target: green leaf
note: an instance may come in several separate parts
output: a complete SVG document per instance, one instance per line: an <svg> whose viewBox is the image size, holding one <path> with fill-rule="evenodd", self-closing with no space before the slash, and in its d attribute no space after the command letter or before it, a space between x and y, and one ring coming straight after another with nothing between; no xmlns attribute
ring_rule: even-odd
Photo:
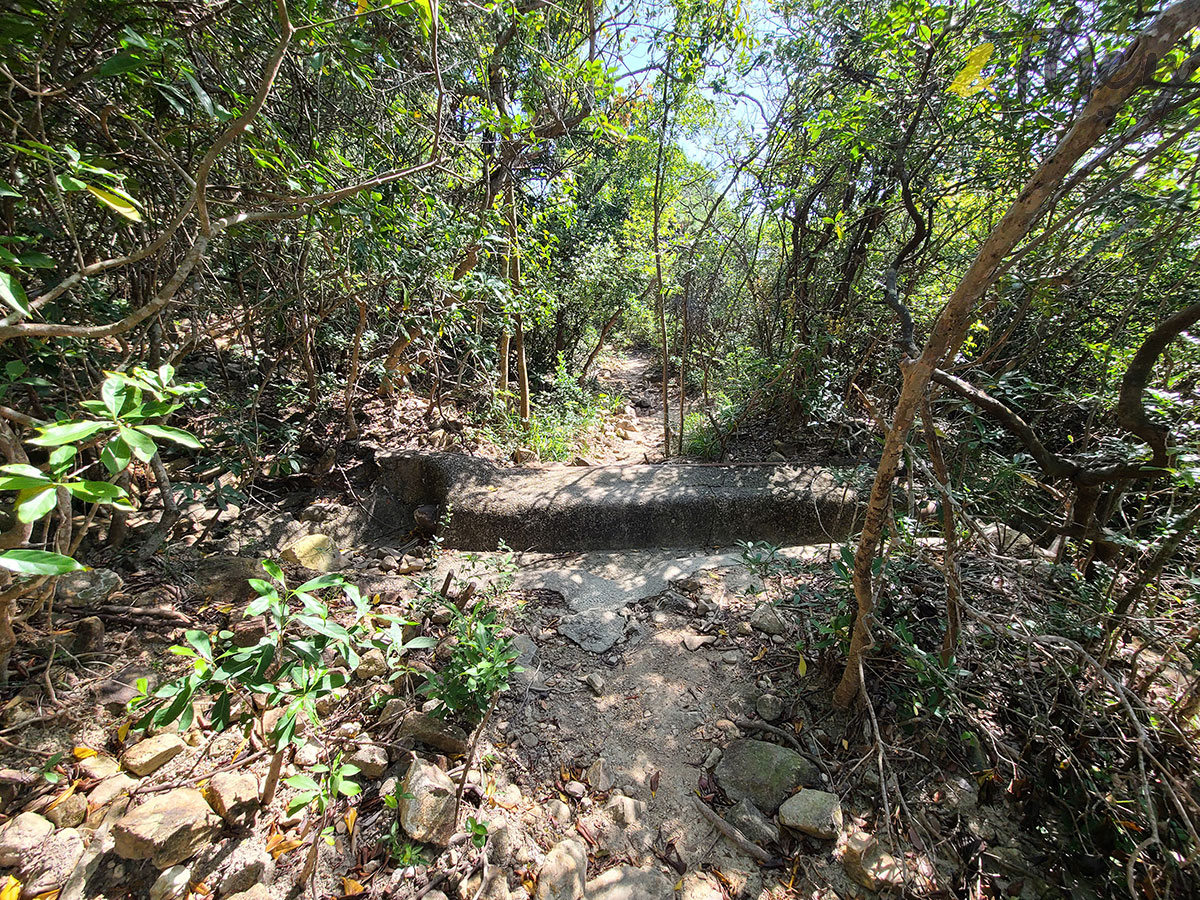
<svg viewBox="0 0 1200 900"><path fill-rule="evenodd" d="M83 570L83 566L70 557L51 552L35 550L11 550L0 553L0 567L25 575L58 575L73 571Z"/></svg>
<svg viewBox="0 0 1200 900"><path fill-rule="evenodd" d="M98 503L107 503L126 496L125 491L117 485L106 482L92 481L71 482L64 485L72 495L89 502Z"/></svg>
<svg viewBox="0 0 1200 900"><path fill-rule="evenodd" d="M129 446L119 435L108 441L101 453L101 460L105 467L111 474L116 475L123 471L129 466L132 454Z"/></svg>
<svg viewBox="0 0 1200 900"><path fill-rule="evenodd" d="M57 447L50 453L49 460L50 466L52 471L57 474L63 474L73 465L77 451L73 445L68 444Z"/></svg>
<svg viewBox="0 0 1200 900"><path fill-rule="evenodd" d="M21 285L10 273L0 271L0 300L16 311L28 316L32 314L25 292Z"/></svg>
<svg viewBox="0 0 1200 900"><path fill-rule="evenodd" d="M137 70L148 64L147 60L128 51L124 51L107 60L100 66L98 73L100 77L109 77Z"/></svg>
<svg viewBox="0 0 1200 900"><path fill-rule="evenodd" d="M137 430L149 435L176 443L192 449L202 449L203 445L198 439L185 430L161 425L145 424L137 426Z"/></svg>
<svg viewBox="0 0 1200 900"><path fill-rule="evenodd" d="M61 190L65 192L76 192L85 190L89 187L85 182L69 174L63 173L56 176L56 180Z"/></svg>
<svg viewBox="0 0 1200 900"><path fill-rule="evenodd" d="M45 476L38 478L23 475L19 476L7 476L0 476L0 490L15 490L20 491L35 488L47 486L49 481Z"/></svg>
<svg viewBox="0 0 1200 900"><path fill-rule="evenodd" d="M123 192L102 188L92 185L86 185L87 190L102 203L115 211L130 221L137 222L142 221L142 216L132 199L127 196L122 196Z"/></svg>
<svg viewBox="0 0 1200 900"><path fill-rule="evenodd" d="M57 504L57 491L54 485L21 492L16 506L18 521L28 524L35 522L46 516Z"/></svg>
<svg viewBox="0 0 1200 900"><path fill-rule="evenodd" d="M320 792L320 786L317 781L310 776L305 774L298 774L284 779L284 783L292 787L302 790L316 792Z"/></svg>
<svg viewBox="0 0 1200 900"><path fill-rule="evenodd" d="M0 198L7 197L19 197L22 195L5 181L0 180Z"/></svg>
<svg viewBox="0 0 1200 900"><path fill-rule="evenodd" d="M39 435L29 441L34 445L48 447L54 447L87 439L105 427L104 422L78 420L49 426L38 429Z"/></svg>
<svg viewBox="0 0 1200 900"><path fill-rule="evenodd" d="M274 560L264 559L260 563L270 576L282 584L286 584L284 574L280 566Z"/></svg>
<svg viewBox="0 0 1200 900"><path fill-rule="evenodd" d="M121 438L128 444L134 455L148 464L157 452L157 447L151 438L132 428L121 426L119 430Z"/></svg>

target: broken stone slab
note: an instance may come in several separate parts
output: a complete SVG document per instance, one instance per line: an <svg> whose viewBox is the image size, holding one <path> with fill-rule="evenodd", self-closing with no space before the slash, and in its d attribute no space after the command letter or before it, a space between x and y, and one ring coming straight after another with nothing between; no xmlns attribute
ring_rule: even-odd
<svg viewBox="0 0 1200 900"><path fill-rule="evenodd" d="M176 865L163 870L152 886L149 893L149 900L175 900L184 896L188 891L190 886L191 872L190 868L180 865Z"/></svg>
<svg viewBox="0 0 1200 900"><path fill-rule="evenodd" d="M87 813L87 802L84 796L78 793L72 793L64 798L51 808L45 811L45 817L49 820L58 828L73 828L83 823Z"/></svg>
<svg viewBox="0 0 1200 900"><path fill-rule="evenodd" d="M728 797L733 801L748 800L765 813L773 814L785 800L800 787L819 782L819 773L814 765L794 751L768 742L750 739L739 739L729 743L714 770L716 778Z"/></svg>
<svg viewBox="0 0 1200 900"><path fill-rule="evenodd" d="M178 788L156 796L125 814L113 827L114 849L118 856L132 860L150 859L156 867L165 868L188 860L211 841L220 827L221 819L209 806L200 792L191 788Z"/></svg>
<svg viewBox="0 0 1200 900"><path fill-rule="evenodd" d="M689 633L684 635L682 641L687 650L694 652L705 646L716 642L717 637L713 635L702 635Z"/></svg>
<svg viewBox="0 0 1200 900"><path fill-rule="evenodd" d="M616 611L604 609L593 609L567 616L562 619L558 627L559 632L577 644L581 649L597 654L608 652L624 634L625 620Z"/></svg>
<svg viewBox="0 0 1200 900"><path fill-rule="evenodd" d="M642 820L646 815L648 807L644 801L618 794L613 796L606 805L605 808L619 826L626 828L632 828L640 824Z"/></svg>
<svg viewBox="0 0 1200 900"><path fill-rule="evenodd" d="M20 870L22 884L20 897L26 900L59 888L63 885L84 855L85 845L82 835L74 828L62 828L43 842L37 850L23 861Z"/></svg>
<svg viewBox="0 0 1200 900"><path fill-rule="evenodd" d="M324 534L314 533L300 538L287 546L281 553L282 560L316 571L325 573L338 570L345 565L344 557L332 539Z"/></svg>
<svg viewBox="0 0 1200 900"><path fill-rule="evenodd" d="M54 826L47 818L32 812L23 812L7 822L0 830L0 867L9 868L18 866L36 850L50 835L54 830Z"/></svg>
<svg viewBox="0 0 1200 900"><path fill-rule="evenodd" d="M259 805L260 797L257 779L249 772L223 772L212 775L203 791L205 798L214 811L225 821L233 823L245 823L251 820Z"/></svg>
<svg viewBox="0 0 1200 900"><path fill-rule="evenodd" d="M556 844L546 856L539 870L534 896L535 900L580 900L585 894L588 858L585 845L579 840L567 839Z"/></svg>
<svg viewBox="0 0 1200 900"><path fill-rule="evenodd" d="M96 701L109 712L115 715L124 714L129 702L140 694L136 683L141 679L146 679L148 690L153 690L157 681L157 676L151 669L136 664L127 667L104 680L96 689Z"/></svg>
<svg viewBox="0 0 1200 900"><path fill-rule="evenodd" d="M80 761L77 766L80 775L85 778L99 780L118 774L120 766L116 759L103 754L98 754Z"/></svg>
<svg viewBox="0 0 1200 900"><path fill-rule="evenodd" d="M460 756L466 754L468 747L468 736L462 729L426 713L414 711L406 715L397 734L397 742L419 742L453 756ZM385 717L388 710L385 706Z"/></svg>
<svg viewBox="0 0 1200 900"><path fill-rule="evenodd" d="M762 845L779 842L780 834L778 826L773 822L748 800L743 799L729 809L726 813L726 819L740 830L748 838L753 842Z"/></svg>
<svg viewBox="0 0 1200 900"><path fill-rule="evenodd" d="M206 883L218 888L223 896L234 894L248 890L257 884L269 885L275 876L276 865L275 861L265 848L262 838L250 837L237 843L227 854L221 854L222 859L219 870L215 876L209 876L205 878Z"/></svg>
<svg viewBox="0 0 1200 900"><path fill-rule="evenodd" d="M626 865L607 870L596 878L586 883L586 895L589 900L674 900L675 895L673 882L661 872L653 868L640 868Z"/></svg>
<svg viewBox="0 0 1200 900"><path fill-rule="evenodd" d="M128 801L127 794L140 782L123 773L119 773L103 780L93 787L86 797L90 808L99 810L122 798L121 802L127 805Z"/></svg>
<svg viewBox="0 0 1200 900"><path fill-rule="evenodd" d="M146 776L165 765L186 748L186 744L177 734L163 733L143 740L131 746L121 757L121 764L127 770L138 776Z"/></svg>
<svg viewBox="0 0 1200 900"><path fill-rule="evenodd" d="M401 826L408 835L416 840L443 846L447 845L454 832L455 824L453 820L455 787L448 775L439 768L419 758L410 767L405 777L403 793L399 801L398 813Z"/></svg>
<svg viewBox="0 0 1200 900"><path fill-rule="evenodd" d="M615 780L604 757L599 757L588 769L585 776L588 783L594 789L603 793L610 791L615 784Z"/></svg>
<svg viewBox="0 0 1200 900"><path fill-rule="evenodd" d="M802 789L782 804L778 813L780 823L787 827L821 839L835 839L842 829L843 815L839 798L835 794L815 789Z"/></svg>

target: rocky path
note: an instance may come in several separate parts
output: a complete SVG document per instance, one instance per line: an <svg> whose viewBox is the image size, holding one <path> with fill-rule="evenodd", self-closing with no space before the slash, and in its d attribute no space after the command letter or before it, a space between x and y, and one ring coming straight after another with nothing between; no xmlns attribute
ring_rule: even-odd
<svg viewBox="0 0 1200 900"><path fill-rule="evenodd" d="M485 740L505 762L513 810L540 817L556 842L537 879L536 899L627 898L706 900L797 896L780 889L781 871L763 863L806 841L824 851L813 860L822 880L852 892L853 885L828 854L846 819L812 737L803 730L815 712L805 704L793 650L797 623L763 600L767 584L745 567L737 551L706 554L648 552L521 555L514 590L530 599L514 637L524 669L490 721ZM714 827L697 802L716 807L764 857L755 860ZM801 563L825 557L827 546L785 549L780 561ZM566 870L587 870L586 895L575 894ZM463 560L448 553L440 564L447 571ZM475 558L472 564L487 569L490 560ZM803 805L790 800L802 786ZM770 732L783 727L783 741Z"/></svg>

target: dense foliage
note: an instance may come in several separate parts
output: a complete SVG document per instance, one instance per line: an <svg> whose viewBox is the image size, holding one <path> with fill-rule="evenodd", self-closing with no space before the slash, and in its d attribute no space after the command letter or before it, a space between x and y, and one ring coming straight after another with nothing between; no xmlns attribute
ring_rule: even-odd
<svg viewBox="0 0 1200 900"><path fill-rule="evenodd" d="M365 409L419 394L432 430L454 405L495 444L568 459L582 434L621 404L591 380L604 346L653 353L661 370L665 453L719 458L747 431L827 434L822 452L879 464L863 536L843 567L859 612L847 609L843 706L857 696L888 542L940 524L948 545L943 666L951 667L966 604L953 551L974 517L1001 519L1026 533L1087 592L1077 637L1105 662L1123 634L1186 633L1194 598L1200 499L1200 245L1200 3L1048 0L952 3L929 0L715 0L407 2L79 3L15 0L0 13L0 257L2 489L20 491L0 541L12 571L43 579L67 568L29 550L73 556L126 541L126 514L136 507L161 509L161 523L140 537L143 560L162 547L184 496L219 506L275 477L320 470L322 452L358 438ZM0 600L0 656L12 652L17 602L49 587L20 580ZM1187 855L1182 827L1154 836L1156 866ZM1177 701L1177 725L1195 730L1196 682ZM902 456L925 488L892 496ZM941 522L916 522L923 499Z"/></svg>

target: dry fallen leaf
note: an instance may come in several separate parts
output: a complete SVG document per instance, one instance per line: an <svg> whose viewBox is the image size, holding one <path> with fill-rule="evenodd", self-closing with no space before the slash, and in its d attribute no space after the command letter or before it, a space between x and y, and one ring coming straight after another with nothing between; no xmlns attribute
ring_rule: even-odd
<svg viewBox="0 0 1200 900"><path fill-rule="evenodd" d="M271 854L274 859L278 860L280 856L290 852L302 846L303 841L294 839L285 839L281 833L279 833L271 836L266 845L267 852Z"/></svg>
<svg viewBox="0 0 1200 900"><path fill-rule="evenodd" d="M660 781L661 775L661 771L655 771L650 775L649 784L652 798L654 798L656 794Z"/></svg>
<svg viewBox="0 0 1200 900"><path fill-rule="evenodd" d="M348 877L342 877L343 887L343 896L353 896L363 894L366 889L360 882Z"/></svg>
<svg viewBox="0 0 1200 900"><path fill-rule="evenodd" d="M52 810L59 805L75 792L80 780L75 780L43 810L43 814Z"/></svg>
<svg viewBox="0 0 1200 900"><path fill-rule="evenodd" d="M76 746L73 750L73 754L77 760L81 761L94 756L98 755L98 751L92 748L85 746Z"/></svg>
<svg viewBox="0 0 1200 900"><path fill-rule="evenodd" d="M10 875L0 890L0 900L18 900L22 884L15 876Z"/></svg>
<svg viewBox="0 0 1200 900"><path fill-rule="evenodd" d="M346 811L344 818L348 833L353 834L358 815L356 808L352 807Z"/></svg>

